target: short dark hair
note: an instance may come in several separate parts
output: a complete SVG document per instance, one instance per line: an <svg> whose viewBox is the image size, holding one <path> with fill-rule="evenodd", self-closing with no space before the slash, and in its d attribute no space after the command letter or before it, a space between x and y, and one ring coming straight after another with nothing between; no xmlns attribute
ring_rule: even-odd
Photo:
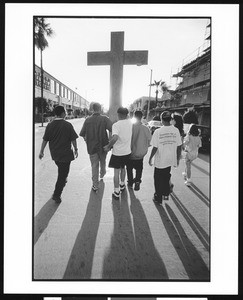
<svg viewBox="0 0 243 300"><path fill-rule="evenodd" d="M181 115L176 113L173 113L172 116L172 120L173 118L176 123L174 126L177 128L178 128L179 131L181 136L185 135L184 134L183 125L183 120Z"/></svg>
<svg viewBox="0 0 243 300"><path fill-rule="evenodd" d="M100 103L96 102L95 101L92 105L93 111L95 111L96 112L101 110L101 106Z"/></svg>
<svg viewBox="0 0 243 300"><path fill-rule="evenodd" d="M65 113L65 108L63 106L59 105L55 107L54 110L54 114L57 116L61 116L62 113Z"/></svg>
<svg viewBox="0 0 243 300"><path fill-rule="evenodd" d="M164 120L166 122L170 122L171 120L171 113L168 111L164 111L163 113L162 111L160 118L161 116L161 120Z"/></svg>
<svg viewBox="0 0 243 300"><path fill-rule="evenodd" d="M123 107L119 107L117 110L117 113L125 116L128 115L128 109Z"/></svg>
<svg viewBox="0 0 243 300"><path fill-rule="evenodd" d="M135 110L134 116L137 118L142 119L143 115L142 111L138 110L136 112Z"/></svg>
<svg viewBox="0 0 243 300"><path fill-rule="evenodd" d="M200 133L198 128L195 124L191 124L189 130L189 134L193 135L194 136L198 136Z"/></svg>

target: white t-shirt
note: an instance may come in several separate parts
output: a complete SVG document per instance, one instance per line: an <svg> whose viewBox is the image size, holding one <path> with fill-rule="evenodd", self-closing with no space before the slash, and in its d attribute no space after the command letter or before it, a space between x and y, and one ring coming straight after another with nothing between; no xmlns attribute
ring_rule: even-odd
<svg viewBox="0 0 243 300"><path fill-rule="evenodd" d="M131 147L132 127L132 123L130 119L126 119L124 120L120 120L113 124L112 127L112 135L118 135L118 139L114 145L113 144L112 154L119 156L127 155L131 153Z"/></svg>
<svg viewBox="0 0 243 300"><path fill-rule="evenodd" d="M182 143L179 131L177 128L172 125L168 126L163 126L160 128L154 131L151 142L151 145L157 148L158 148L155 154L154 159L154 166L157 168L165 168L171 166L177 166L177 146L180 146Z"/></svg>

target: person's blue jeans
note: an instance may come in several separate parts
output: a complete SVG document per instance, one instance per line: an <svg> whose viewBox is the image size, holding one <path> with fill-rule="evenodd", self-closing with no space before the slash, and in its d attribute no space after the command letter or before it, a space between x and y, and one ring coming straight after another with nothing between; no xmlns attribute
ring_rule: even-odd
<svg viewBox="0 0 243 300"><path fill-rule="evenodd" d="M69 174L70 166L71 161L67 162L61 162L55 161L56 164L58 168L58 175L57 180L55 185L55 189L53 195L57 197L60 197L64 187L65 186L68 175Z"/></svg>
<svg viewBox="0 0 243 300"><path fill-rule="evenodd" d="M100 173L100 177L104 177L104 176L106 173L106 160L107 152L101 152L99 153L91 154L90 157L92 172L92 178L93 186L97 187L98 185L99 179L99 175Z"/></svg>

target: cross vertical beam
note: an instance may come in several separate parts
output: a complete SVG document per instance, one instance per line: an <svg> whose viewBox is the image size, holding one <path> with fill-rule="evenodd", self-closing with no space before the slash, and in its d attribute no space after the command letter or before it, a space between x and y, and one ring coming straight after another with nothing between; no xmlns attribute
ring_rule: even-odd
<svg viewBox="0 0 243 300"><path fill-rule="evenodd" d="M111 32L111 42L110 51L96 52L88 52L87 59L87 64L91 66L98 65L110 65L110 92L109 113L109 117L113 122L117 120L117 116L116 112L118 107L122 105L122 96L123 74L123 65L140 65L147 64L148 58L148 51L124 51L124 32Z"/></svg>

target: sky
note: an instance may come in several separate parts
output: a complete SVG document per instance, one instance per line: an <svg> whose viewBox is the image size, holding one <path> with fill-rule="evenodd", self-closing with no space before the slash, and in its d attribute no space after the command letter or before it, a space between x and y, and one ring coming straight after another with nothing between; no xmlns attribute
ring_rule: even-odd
<svg viewBox="0 0 243 300"><path fill-rule="evenodd" d="M76 18L78 17L64 18L48 17L46 20L54 31L54 35L48 39L49 46L43 52L43 68L49 73L72 89L77 91L80 95L89 101L99 101L107 110L109 107L109 98L110 66L87 66L87 53L95 51L110 51L110 44L111 32L118 31L124 31L124 50L148 50L148 65L139 66L135 65L124 65L123 74L122 106L127 106L140 97L149 95L149 89L151 70L152 68L152 82L162 80L173 89L176 87L176 79L172 78L172 74L177 72L183 61L188 59L197 53L199 47L205 43L206 26L210 23L208 18L136 18ZM35 64L40 65L40 51L35 47ZM155 97L155 87L151 88L151 97ZM163 96L160 92L158 97Z"/></svg>

